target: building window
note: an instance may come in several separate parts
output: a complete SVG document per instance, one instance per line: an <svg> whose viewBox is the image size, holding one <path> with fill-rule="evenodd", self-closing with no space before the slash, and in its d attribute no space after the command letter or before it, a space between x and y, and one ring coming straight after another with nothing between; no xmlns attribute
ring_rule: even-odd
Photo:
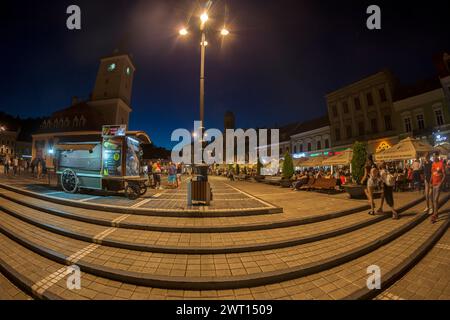
<svg viewBox="0 0 450 320"><path fill-rule="evenodd" d="M389 131L392 130L392 125L391 116L389 115L385 115L384 117L385 125L385 129Z"/></svg>
<svg viewBox="0 0 450 320"><path fill-rule="evenodd" d="M352 136L352 128L349 124L349 126L346 126L346 129L347 139L350 139Z"/></svg>
<svg viewBox="0 0 450 320"><path fill-rule="evenodd" d="M366 95L368 106L373 106L374 102L373 104L373 97L371 93L367 93Z"/></svg>
<svg viewBox="0 0 450 320"><path fill-rule="evenodd" d="M444 123L442 111L441 109L437 109L439 110L435 110L436 122L438 126L442 126Z"/></svg>
<svg viewBox="0 0 450 320"><path fill-rule="evenodd" d="M325 139L325 147L327 150L330 146L329 145L329 140L327 139Z"/></svg>
<svg viewBox="0 0 450 320"><path fill-rule="evenodd" d="M312 147L311 143L308 143L308 147L307 145L308 149L308 151L312 151Z"/></svg>
<svg viewBox="0 0 450 320"><path fill-rule="evenodd" d="M406 132L412 132L411 119L408 117L404 118L405 133Z"/></svg>
<svg viewBox="0 0 450 320"><path fill-rule="evenodd" d="M359 136L363 136L365 134L364 123L365 122L359 122L358 125L358 132Z"/></svg>
<svg viewBox="0 0 450 320"><path fill-rule="evenodd" d="M297 146L295 144L294 149L294 153L297 153Z"/></svg>
<svg viewBox="0 0 450 320"><path fill-rule="evenodd" d="M335 130L335 137L336 141L337 141L341 140L340 131L339 127L338 129L337 127Z"/></svg>
<svg viewBox="0 0 450 320"><path fill-rule="evenodd" d="M357 110L361 110L361 105L359 97L355 97L354 99L355 109Z"/></svg>
<svg viewBox="0 0 450 320"><path fill-rule="evenodd" d="M387 100L386 93L384 88L380 88L382 89L379 89L379 93L381 102L386 102Z"/></svg>
<svg viewBox="0 0 450 320"><path fill-rule="evenodd" d="M372 119L371 118L371 123L372 133L378 133L378 123L376 118Z"/></svg>
<svg viewBox="0 0 450 320"><path fill-rule="evenodd" d="M336 105L332 105L331 107L333 116L336 117L338 116L337 107Z"/></svg>
<svg viewBox="0 0 450 320"><path fill-rule="evenodd" d="M421 114L416 116L417 120L418 129L421 130L425 129L424 117L423 114Z"/></svg>
<svg viewBox="0 0 450 320"><path fill-rule="evenodd" d="M322 149L321 145L321 141L317 141L317 150L321 150Z"/></svg>
<svg viewBox="0 0 450 320"><path fill-rule="evenodd" d="M345 114L349 113L349 109L348 104L347 102L343 102L343 111Z"/></svg>

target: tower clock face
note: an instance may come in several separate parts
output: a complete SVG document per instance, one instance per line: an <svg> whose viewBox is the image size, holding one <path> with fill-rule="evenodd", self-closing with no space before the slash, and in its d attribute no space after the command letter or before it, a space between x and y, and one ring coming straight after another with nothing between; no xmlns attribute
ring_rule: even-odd
<svg viewBox="0 0 450 320"><path fill-rule="evenodd" d="M112 63L108 65L108 71L111 72L115 70L116 68L116 64L114 63Z"/></svg>

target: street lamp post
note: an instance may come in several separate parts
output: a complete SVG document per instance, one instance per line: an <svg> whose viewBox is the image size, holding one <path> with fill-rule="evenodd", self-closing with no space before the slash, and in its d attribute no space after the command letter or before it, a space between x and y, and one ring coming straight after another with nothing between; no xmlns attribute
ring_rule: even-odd
<svg viewBox="0 0 450 320"><path fill-rule="evenodd" d="M206 47L208 43L206 39L206 24L209 19L208 12L204 11L200 16L200 21L201 41L200 46L201 44L200 77L200 94L199 98L200 114L200 127L201 133L199 138L201 143L202 152L203 152L204 134L205 124L204 126L205 103L205 67ZM179 31L180 36L185 36L189 33L187 28L183 26ZM220 33L222 36L226 36L230 33L224 26Z"/></svg>

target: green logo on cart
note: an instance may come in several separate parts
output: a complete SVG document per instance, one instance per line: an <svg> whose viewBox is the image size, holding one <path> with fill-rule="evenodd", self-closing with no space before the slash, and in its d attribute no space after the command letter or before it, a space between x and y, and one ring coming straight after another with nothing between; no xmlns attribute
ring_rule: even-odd
<svg viewBox="0 0 450 320"><path fill-rule="evenodd" d="M115 153L113 157L115 161L118 161L120 158L120 154L119 153Z"/></svg>

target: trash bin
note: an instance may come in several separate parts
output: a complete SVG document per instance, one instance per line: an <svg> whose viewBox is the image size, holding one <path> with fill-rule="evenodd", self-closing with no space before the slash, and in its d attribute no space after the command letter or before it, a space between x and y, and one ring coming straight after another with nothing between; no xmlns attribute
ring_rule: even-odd
<svg viewBox="0 0 450 320"><path fill-rule="evenodd" d="M194 175L196 176L196 180L199 181L208 181L208 165L204 164L200 164L202 165L195 165L193 169L194 169Z"/></svg>

